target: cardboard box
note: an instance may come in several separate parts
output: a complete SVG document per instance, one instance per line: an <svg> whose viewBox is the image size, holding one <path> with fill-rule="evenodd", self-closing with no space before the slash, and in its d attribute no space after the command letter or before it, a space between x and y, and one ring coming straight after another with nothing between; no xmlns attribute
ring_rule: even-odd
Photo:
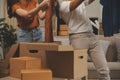
<svg viewBox="0 0 120 80"><path fill-rule="evenodd" d="M10 61L10 76L13 77L20 78L21 76L21 75L20 71L24 69L40 69L41 67L41 60L37 58L29 57L18 57L16 58L11 58Z"/></svg>
<svg viewBox="0 0 120 80"><path fill-rule="evenodd" d="M59 31L59 35L62 36L68 36L68 34L69 36L68 31Z"/></svg>
<svg viewBox="0 0 120 80"><path fill-rule="evenodd" d="M19 52L18 47L20 45L16 44L14 44L8 49L9 50L5 52L6 56L5 54L5 59L1 61L0 62L0 72L4 74L9 74L9 68L10 60L9 62L10 58L11 58L19 55L18 50Z"/></svg>
<svg viewBox="0 0 120 80"><path fill-rule="evenodd" d="M72 50L68 51L47 51L47 52L46 54L48 67L52 70L53 76L54 77L66 78L71 79L75 79L85 77L87 77L88 73L87 75L88 72L86 71L88 71L87 66L87 51L86 49L84 50L76 50L70 51Z"/></svg>
<svg viewBox="0 0 120 80"><path fill-rule="evenodd" d="M59 50L59 46L57 45L61 44L56 42L54 43L20 43L20 56L27 56L41 58L42 64L42 68L47 68L46 59L46 53L45 55L46 50L51 51L58 51Z"/></svg>
<svg viewBox="0 0 120 80"><path fill-rule="evenodd" d="M60 25L60 31L65 31L63 30L68 31L68 26L66 25Z"/></svg>
<svg viewBox="0 0 120 80"><path fill-rule="evenodd" d="M35 69L31 70L22 70L21 73L21 80L52 80L52 71L50 70L38 69Z"/></svg>
<svg viewBox="0 0 120 80"><path fill-rule="evenodd" d="M13 44L9 49L5 56L5 59L1 61L0 62L0 70L3 69L1 70L6 69L9 67L9 61L10 63L9 59L13 57L15 54L20 54L16 51L18 51L18 44Z"/></svg>

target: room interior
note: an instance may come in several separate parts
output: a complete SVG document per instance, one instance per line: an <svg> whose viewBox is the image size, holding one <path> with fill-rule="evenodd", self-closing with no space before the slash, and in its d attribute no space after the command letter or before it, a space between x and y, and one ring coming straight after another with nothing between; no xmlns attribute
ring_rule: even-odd
<svg viewBox="0 0 120 80"><path fill-rule="evenodd" d="M105 56L108 62L108 66L110 69L111 73L110 73L112 80L120 80L120 33L118 32L116 32L109 36L104 36L103 25L102 27L103 11L103 5L100 4L100 0L95 0L91 5L87 6L87 14L91 21L91 23L94 29L94 34L95 32L96 36L99 40L101 44L101 48L102 47L105 54ZM7 62L11 58L20 56L16 53L20 53L20 49L19 51L20 45L18 47L18 44L14 44L7 50L6 48L4 52L3 53L3 49L1 45L2 42L0 40L0 80L21 80L17 78L11 78L9 74L9 72L10 74L9 69L10 71L9 66L10 68L9 64L11 63ZM60 41L61 45L69 45L69 35L67 31L68 31L68 27L65 23L61 21L61 23L60 23L58 28L58 21L55 15L53 15L52 20L53 35L54 41L55 41L59 43ZM5 23L14 26L12 27L16 29L15 34L17 34L17 29L18 29L16 20L15 18L9 19L7 13L6 8L7 10L7 5L6 0L0 0L0 18L5 18ZM98 76L98 72L97 74L95 67L92 62L93 61L89 60L87 61L88 69L88 80L97 80ZM43 33L43 36L45 36L45 32L44 25L45 27L44 21L45 20L41 21L40 19L40 27ZM68 79L54 77L53 80L66 80ZM119 20L118 23L120 22ZM7 55L8 54L10 55ZM6 62L8 63L5 63Z"/></svg>

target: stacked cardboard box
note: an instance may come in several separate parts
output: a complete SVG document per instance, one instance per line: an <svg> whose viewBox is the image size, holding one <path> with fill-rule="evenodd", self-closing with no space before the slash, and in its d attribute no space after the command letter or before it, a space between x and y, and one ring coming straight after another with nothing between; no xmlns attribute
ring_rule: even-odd
<svg viewBox="0 0 120 80"><path fill-rule="evenodd" d="M59 34L61 36L68 36L68 26L64 24L65 25L60 25L60 29Z"/></svg>
<svg viewBox="0 0 120 80"><path fill-rule="evenodd" d="M19 78L23 80L43 80L44 77L45 79L46 80L51 80L52 76L52 72L49 70L43 70L41 67L41 59L40 58L28 57L19 57L15 58L11 58L10 61L10 76L12 77ZM32 74L36 74L36 76L34 77L30 75ZM43 74L48 74L48 75L41 77ZM31 79L27 79L27 77L29 78ZM48 79L49 78L51 79Z"/></svg>
<svg viewBox="0 0 120 80"><path fill-rule="evenodd" d="M83 78L83 77L86 78L85 80L87 80L87 75L88 75L87 72L87 51L86 49L78 50L73 49L72 46L68 45L60 45L52 43L21 43L20 46L20 56L30 56L40 58L41 60L44 64L43 65L42 63L42 68L47 68L52 70L53 76L53 77L66 78L70 79ZM43 53L40 52L43 50L45 51L44 56ZM28 71L27 72L23 72L25 75ZM38 71L39 75L40 74L42 73ZM43 66L45 63L46 65L47 66ZM29 73L30 75L33 73ZM36 72L35 70L34 73Z"/></svg>
<svg viewBox="0 0 120 80"><path fill-rule="evenodd" d="M19 57L17 58L11 58L10 61L10 76L18 78L21 78L21 70L26 69L37 69L41 68L41 60L37 58L27 57Z"/></svg>
<svg viewBox="0 0 120 80"><path fill-rule="evenodd" d="M24 43L20 43L20 55L21 57L26 56L34 57L42 59L41 60L42 68L47 68L46 59L46 53L45 55L46 50L53 50L57 49L57 47L60 43L59 42L47 43L32 43L22 42Z"/></svg>
<svg viewBox="0 0 120 80"><path fill-rule="evenodd" d="M48 51L47 54L46 59L47 57L47 64L48 66L52 71L54 77L66 78L71 79L79 79L84 77L85 78L86 78L85 80L87 80L87 76L88 75L87 72L88 74L87 67L87 50L70 50L68 51Z"/></svg>
<svg viewBox="0 0 120 80"><path fill-rule="evenodd" d="M1 61L0 62L0 71L1 73L5 73L8 74L9 72L9 68L8 70L9 65L9 61L10 63L9 59L16 55L18 52L18 44L13 44L8 51L5 56L5 59Z"/></svg>

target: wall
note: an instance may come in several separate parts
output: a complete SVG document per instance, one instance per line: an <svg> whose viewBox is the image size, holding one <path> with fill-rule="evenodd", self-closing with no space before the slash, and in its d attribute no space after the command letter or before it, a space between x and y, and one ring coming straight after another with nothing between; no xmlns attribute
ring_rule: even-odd
<svg viewBox="0 0 120 80"><path fill-rule="evenodd" d="M101 23L102 17L102 7L99 2L99 0L95 0L94 2L87 6L87 15L90 17L98 17L98 18Z"/></svg>
<svg viewBox="0 0 120 80"><path fill-rule="evenodd" d="M4 0L0 0L0 18L4 18ZM0 47L0 60L3 59L3 50L1 46Z"/></svg>
<svg viewBox="0 0 120 80"><path fill-rule="evenodd" d="M0 18L3 18L4 16L4 0L0 0Z"/></svg>

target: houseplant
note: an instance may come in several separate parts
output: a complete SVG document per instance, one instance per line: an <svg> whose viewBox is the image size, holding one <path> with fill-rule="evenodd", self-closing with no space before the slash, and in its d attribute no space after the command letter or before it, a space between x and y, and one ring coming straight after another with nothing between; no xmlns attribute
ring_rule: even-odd
<svg viewBox="0 0 120 80"><path fill-rule="evenodd" d="M17 35L15 33L16 29L12 27L14 26L8 24L4 22L5 20L5 18L0 18L0 47L2 47L3 51L3 53L5 52L7 48L8 48L13 44L15 44L17 39ZM4 55L5 55L6 54L4 54Z"/></svg>

